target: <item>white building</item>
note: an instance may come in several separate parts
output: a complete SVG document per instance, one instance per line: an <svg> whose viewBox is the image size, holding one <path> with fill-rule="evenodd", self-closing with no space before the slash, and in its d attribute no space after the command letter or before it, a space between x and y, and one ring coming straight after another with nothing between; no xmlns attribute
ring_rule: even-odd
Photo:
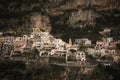
<svg viewBox="0 0 120 80"><path fill-rule="evenodd" d="M29 37L27 35L23 35L23 40L27 41Z"/></svg>
<svg viewBox="0 0 120 80"><path fill-rule="evenodd" d="M82 61L86 61L86 56L84 52L82 51L77 51L76 54L76 59Z"/></svg>
<svg viewBox="0 0 120 80"><path fill-rule="evenodd" d="M91 40L90 40L87 38L84 38L80 39L76 39L75 42L77 44L81 44L85 46L91 46Z"/></svg>
<svg viewBox="0 0 120 80"><path fill-rule="evenodd" d="M42 47L47 48L55 47L54 46L54 40L53 36L50 35L49 32L42 32L41 35L41 43Z"/></svg>
<svg viewBox="0 0 120 80"><path fill-rule="evenodd" d="M104 33L108 33L111 32L111 29L107 28L106 27L103 31Z"/></svg>
<svg viewBox="0 0 120 80"><path fill-rule="evenodd" d="M52 49L50 53L48 54L53 55L63 55L67 53L67 50L62 50Z"/></svg>
<svg viewBox="0 0 120 80"><path fill-rule="evenodd" d="M41 48L41 42L37 41L35 43L34 41L32 47L36 47L34 48L39 49Z"/></svg>
<svg viewBox="0 0 120 80"><path fill-rule="evenodd" d="M65 42L64 42L60 39L55 39L54 44L55 44L55 48L60 51L63 51L65 46Z"/></svg>
<svg viewBox="0 0 120 80"><path fill-rule="evenodd" d="M91 46L91 40L86 40L84 44L86 45L84 46Z"/></svg>
<svg viewBox="0 0 120 80"><path fill-rule="evenodd" d="M32 32L30 37L32 38L36 37L40 37L41 36L41 32L40 28L34 28L33 27Z"/></svg>
<svg viewBox="0 0 120 80"><path fill-rule="evenodd" d="M67 50L65 50L65 42L60 39L55 39L55 37L53 42L54 44L54 49L51 50L50 55L62 55L67 53Z"/></svg>
<svg viewBox="0 0 120 80"><path fill-rule="evenodd" d="M108 43L109 41L109 43L113 41L113 38L111 37L107 38L106 39Z"/></svg>
<svg viewBox="0 0 120 80"><path fill-rule="evenodd" d="M95 51L95 49L93 48L87 48L87 53L90 54L94 55Z"/></svg>

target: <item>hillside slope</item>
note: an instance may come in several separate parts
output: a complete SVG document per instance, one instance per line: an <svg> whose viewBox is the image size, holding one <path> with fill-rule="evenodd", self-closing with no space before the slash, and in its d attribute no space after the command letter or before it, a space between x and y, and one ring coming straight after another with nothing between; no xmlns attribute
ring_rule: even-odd
<svg viewBox="0 0 120 80"><path fill-rule="evenodd" d="M32 29L32 27L34 27L37 25L43 29L45 31L51 31L51 35L52 33L55 37L65 39L63 40L67 41L69 37L74 38L72 39L83 37L87 37L93 39L99 38L101 37L99 33L99 31L104 29L105 28L111 28L117 33L112 34L113 37L117 35L117 38L119 38L118 34L119 35L120 34L118 30L119 30L120 22L120 5L119 7L120 1L118 0L18 0L0 0L0 31L4 31L4 32L13 30L15 32L11 35L19 36L23 34L29 34ZM33 19L33 18L37 17L37 21ZM90 27L93 26L95 27Z"/></svg>

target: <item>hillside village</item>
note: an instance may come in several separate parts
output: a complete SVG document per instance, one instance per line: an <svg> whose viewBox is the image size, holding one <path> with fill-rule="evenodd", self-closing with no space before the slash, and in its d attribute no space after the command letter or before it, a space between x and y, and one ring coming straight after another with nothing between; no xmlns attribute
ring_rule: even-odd
<svg viewBox="0 0 120 80"><path fill-rule="evenodd" d="M118 6L119 4L118 0L116 0L116 4L113 0L106 0L102 2L97 0L86 0L88 1L80 0L58 1L57 0L53 1L51 0L45 1L45 2L41 0L40 4L36 2L34 3L31 1L20 1L19 6L17 2L10 2L6 9L6 14L11 14L12 16L11 12L16 12L15 11L14 9L15 5L16 7L20 7L21 12L18 10L17 14L18 14L20 18L20 22L17 23L21 24L21 28L19 25L18 27L14 22L19 18L16 14L17 17L14 16L16 20L9 18L12 20L6 19L9 21L3 21L2 27L0 27L4 30L1 30L0 35L0 56L3 58L9 58L14 60L19 59L20 61L23 60L27 61L28 59L31 60L35 60L39 57L55 57L55 58L61 57L65 60L59 60L55 63L63 62L61 63L91 63L93 64L102 63L105 65L109 65L114 62L118 63L119 61L120 63L120 49L119 28L119 10L115 10L120 6ZM6 30L3 29L6 24L9 27L12 29L6 28ZM104 11L104 9L108 9L113 9L109 11ZM39 13L29 13L32 12L37 11L37 9ZM52 2L57 5L51 5ZM27 10L30 15L26 14ZM23 14L28 16L25 16L22 18ZM112 29L115 25L116 29ZM115 4L111 4L112 1ZM23 12L24 13L25 10L25 14L20 13ZM21 4L22 2L26 4ZM29 3L31 5L26 5ZM53 13L55 15L52 15L52 11ZM13 23L13 25L8 24ZM6 2L3 4L7 4ZM105 3L103 6L103 2ZM14 24L15 28L13 28ZM44 7L43 5L44 2ZM97 6L102 6L100 7ZM101 12L98 11L100 10ZM100 14L97 13L102 13ZM97 18L98 20L95 19ZM114 33L117 32L116 34ZM74 38L75 40L72 39ZM56 59L54 60L57 61Z"/></svg>
<svg viewBox="0 0 120 80"><path fill-rule="evenodd" d="M0 0L0 58L0 80L120 80L120 22L120 0Z"/></svg>
<svg viewBox="0 0 120 80"><path fill-rule="evenodd" d="M42 31L39 27L32 28L32 31L30 35L24 35L19 37L9 36L2 36L3 32L1 32L0 41L0 47L1 57L5 58L6 56L10 58L14 59L13 57L17 55L18 58L21 57L22 54L28 54L26 53L34 54L30 51L36 50L38 51L33 53L38 54L37 56L42 57L57 57L61 56L65 58L66 62L63 63L71 62L72 61L73 63L77 61L78 63L80 62L85 63L87 62L92 63L101 62L105 65L109 65L114 62L116 62L118 63L120 59L120 50L116 46L120 44L120 40L115 41L112 37L106 37L111 33L111 29L105 29L99 33L105 36L103 36L103 39L99 40L96 41L96 44L93 44L92 41L87 38L85 38L77 39L73 42L71 38L69 39L69 43L65 42L61 39L54 38L50 33L46 31ZM19 60L23 60L23 58L22 58Z"/></svg>

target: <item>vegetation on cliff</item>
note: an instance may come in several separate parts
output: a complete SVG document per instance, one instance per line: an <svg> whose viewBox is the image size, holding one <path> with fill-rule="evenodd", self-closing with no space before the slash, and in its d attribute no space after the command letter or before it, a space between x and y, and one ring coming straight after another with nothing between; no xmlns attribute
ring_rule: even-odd
<svg viewBox="0 0 120 80"><path fill-rule="evenodd" d="M83 80L119 80L120 78L119 73L120 75L119 69L120 71L120 64L118 63L119 64L114 64L111 66L103 67L105 66L99 65L93 70L91 74L87 75L87 74L77 73L79 69L74 68L74 70L72 67L71 71L68 72L65 67L61 67L53 65L45 66L35 65L31 64L30 66L26 66L26 64L24 62L18 61L5 60L1 60L0 63L0 79L3 80L62 80L66 78L66 79L71 80L78 78L79 80L78 76Z"/></svg>

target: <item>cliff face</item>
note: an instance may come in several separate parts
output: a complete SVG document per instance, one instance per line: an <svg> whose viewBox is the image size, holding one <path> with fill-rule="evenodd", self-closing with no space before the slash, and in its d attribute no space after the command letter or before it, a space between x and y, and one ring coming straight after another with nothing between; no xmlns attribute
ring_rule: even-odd
<svg viewBox="0 0 120 80"><path fill-rule="evenodd" d="M96 18L104 16L100 13L102 11L113 10L115 9L120 10L120 1L118 0L19 0L21 1L15 0L0 0L0 30L5 30L3 31L9 30L13 30L19 32L26 33L24 32L29 32L31 29L31 27L35 27L37 23L38 24L43 28L43 30L51 31L51 26L53 29L55 25L59 25L63 26L66 25L70 27L70 26L75 28L76 27L84 27L88 24L95 26L96 22ZM39 15L37 20L34 24L33 22L35 21L31 21L31 18L35 17L37 13L38 16ZM120 15L118 14L117 14L118 18Z"/></svg>
<svg viewBox="0 0 120 80"><path fill-rule="evenodd" d="M51 30L51 26L50 22L49 17L48 17L44 15L45 16L38 14L32 14L30 21L31 21L31 27L36 27L42 29L43 31L47 31L50 32Z"/></svg>
<svg viewBox="0 0 120 80"><path fill-rule="evenodd" d="M70 12L68 21L71 27L72 26L80 27L84 27L88 24L92 24L90 25L94 26L96 21L95 20L96 18L101 16L101 14L99 12L103 10L107 10L120 9L120 5L119 7L120 3L119 0L68 0L64 3L61 5L59 4L59 0L58 2L55 0L54 1L54 3L55 1L57 6L53 8L47 8L47 12L52 15L57 15L64 14L65 11L70 10L74 10ZM54 0L50 0L52 1Z"/></svg>
<svg viewBox="0 0 120 80"><path fill-rule="evenodd" d="M54 15L55 11L61 13L63 11L70 9L82 9L90 6L96 9L96 10L100 10L113 9L120 9L120 5L119 7L120 3L120 1L118 0L66 0L68 1L62 0L47 0L51 3L46 5L48 6L46 6L48 11L50 11L52 15L52 12ZM50 5L53 4L55 5Z"/></svg>

